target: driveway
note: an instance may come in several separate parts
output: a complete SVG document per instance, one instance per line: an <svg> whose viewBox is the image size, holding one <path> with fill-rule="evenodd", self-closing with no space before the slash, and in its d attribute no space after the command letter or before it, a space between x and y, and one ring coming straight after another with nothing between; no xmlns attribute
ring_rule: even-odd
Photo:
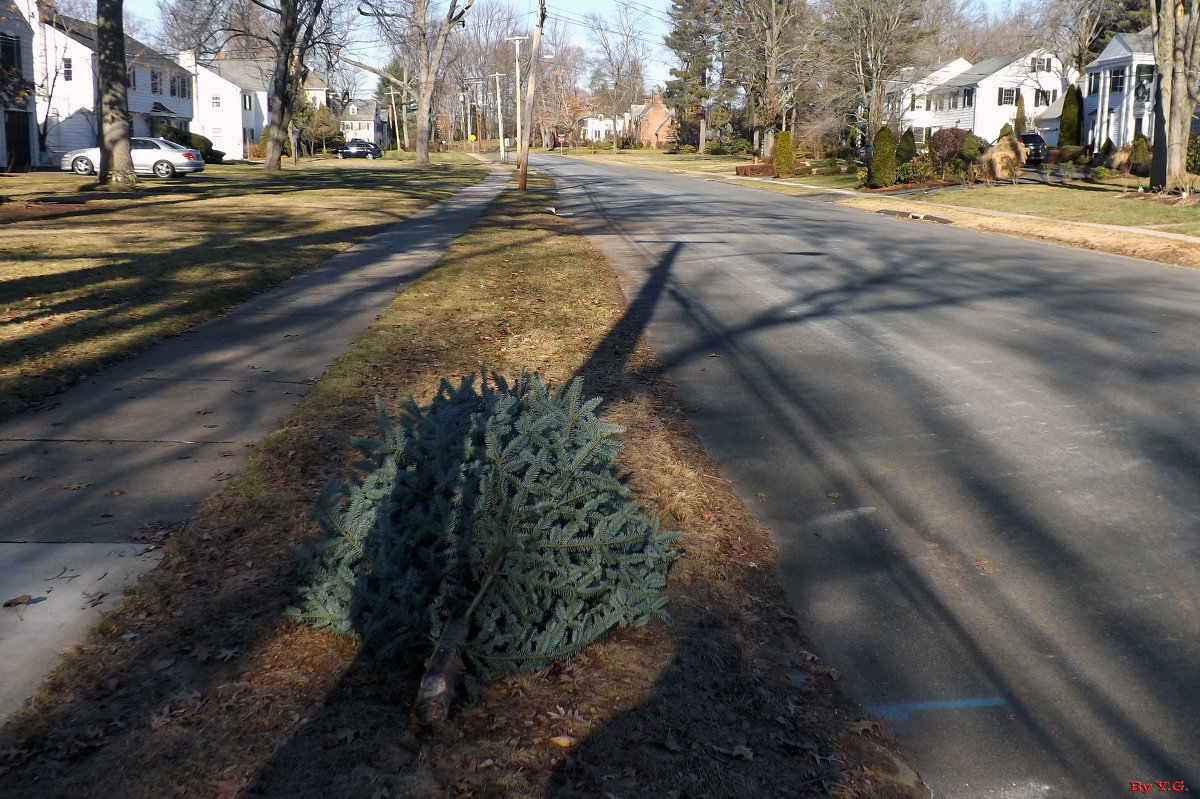
<svg viewBox="0 0 1200 799"><path fill-rule="evenodd" d="M554 156L533 156L532 163L557 177L562 193L557 212L570 215L618 268L638 322L681 392L706 447L776 539L782 583L823 657L838 667L854 696L895 735L938 797L1092 797L1128 795L1133 783L1182 782L1200 790L1200 517L1200 272L855 211L797 197Z"/></svg>

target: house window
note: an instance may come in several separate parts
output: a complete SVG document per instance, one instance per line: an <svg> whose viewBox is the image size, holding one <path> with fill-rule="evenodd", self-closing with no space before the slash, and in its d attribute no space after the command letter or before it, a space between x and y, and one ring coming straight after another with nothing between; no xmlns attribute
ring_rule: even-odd
<svg viewBox="0 0 1200 799"><path fill-rule="evenodd" d="M998 91L998 97L997 104L1001 106L1010 105L1016 105L1017 99L1017 90L1014 88L1000 88Z"/></svg>
<svg viewBox="0 0 1200 799"><path fill-rule="evenodd" d="M1126 70L1124 67L1117 67L1110 70L1110 92L1117 93L1123 92L1125 88Z"/></svg>
<svg viewBox="0 0 1200 799"><path fill-rule="evenodd" d="M212 135L215 137L222 137L222 128L212 128Z"/></svg>
<svg viewBox="0 0 1200 799"><path fill-rule="evenodd" d="M1042 89L1035 89L1034 94L1034 107L1044 107L1049 105L1052 101L1050 98L1050 92Z"/></svg>
<svg viewBox="0 0 1200 799"><path fill-rule="evenodd" d="M151 94L162 94L162 77L160 72L155 70L150 70L151 84Z"/></svg>
<svg viewBox="0 0 1200 799"><path fill-rule="evenodd" d="M178 78L175 76L171 76L169 82L169 96L175 97L179 96L178 83Z"/></svg>
<svg viewBox="0 0 1200 799"><path fill-rule="evenodd" d="M973 88L967 88L963 90L963 107L965 108L973 106L975 91Z"/></svg>
<svg viewBox="0 0 1200 799"><path fill-rule="evenodd" d="M190 79L187 75L178 77L178 84L179 96L183 98L190 98L191 94L190 89Z"/></svg>
<svg viewBox="0 0 1200 799"><path fill-rule="evenodd" d="M213 95L211 98L211 107L217 108L221 107L221 97L218 95Z"/></svg>
<svg viewBox="0 0 1200 799"><path fill-rule="evenodd" d="M916 111L917 97L914 92L910 98L909 111Z"/></svg>
<svg viewBox="0 0 1200 799"><path fill-rule="evenodd" d="M248 111L252 110L253 106L253 101L252 96L248 94L244 94L242 97L242 108Z"/></svg>
<svg viewBox="0 0 1200 799"><path fill-rule="evenodd" d="M1052 71L1052 63L1050 57L1041 58L1035 57L1030 60L1030 71L1034 73L1041 72L1048 72Z"/></svg>
<svg viewBox="0 0 1200 799"><path fill-rule="evenodd" d="M72 81L73 77L73 63L71 58L63 58L62 63L62 77L64 81Z"/></svg>
<svg viewBox="0 0 1200 799"><path fill-rule="evenodd" d="M19 71L21 68L21 58L20 41L17 37L6 34L0 34L0 64L5 64Z"/></svg>
<svg viewBox="0 0 1200 799"><path fill-rule="evenodd" d="M925 111L930 111L932 108L932 99L928 94L924 98Z"/></svg>
<svg viewBox="0 0 1200 799"><path fill-rule="evenodd" d="M954 94L949 95L949 107L952 109L957 109L959 104L959 95L956 91Z"/></svg>
<svg viewBox="0 0 1200 799"><path fill-rule="evenodd" d="M1087 92L1088 96L1094 95L1099 91L1100 75L1097 71L1092 73L1088 73L1087 88Z"/></svg>
<svg viewBox="0 0 1200 799"><path fill-rule="evenodd" d="M130 67L128 71L128 80L129 88L136 90L137 86L136 75L136 71L134 68Z"/></svg>

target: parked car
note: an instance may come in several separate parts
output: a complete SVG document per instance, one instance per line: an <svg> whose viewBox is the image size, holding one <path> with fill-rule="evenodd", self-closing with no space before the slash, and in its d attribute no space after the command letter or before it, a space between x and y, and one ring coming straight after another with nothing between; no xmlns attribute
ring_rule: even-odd
<svg viewBox="0 0 1200 799"><path fill-rule="evenodd" d="M361 140L351 140L342 145L335 147L332 151L340 159L352 157L364 157L370 160L382 157L382 152L380 147L372 142Z"/></svg>
<svg viewBox="0 0 1200 799"><path fill-rule="evenodd" d="M1041 135L1034 133L1023 133L1018 136L1019 141L1023 144L1026 149L1026 164L1039 165L1044 163L1047 155L1048 147L1047 143Z"/></svg>
<svg viewBox="0 0 1200 799"><path fill-rule="evenodd" d="M199 172L204 169L205 164L201 152L162 138L132 137L131 142L131 153L135 174L168 178L181 174ZM59 167L64 171L71 171L81 175L91 175L96 171L100 162L99 146L69 151L62 156Z"/></svg>

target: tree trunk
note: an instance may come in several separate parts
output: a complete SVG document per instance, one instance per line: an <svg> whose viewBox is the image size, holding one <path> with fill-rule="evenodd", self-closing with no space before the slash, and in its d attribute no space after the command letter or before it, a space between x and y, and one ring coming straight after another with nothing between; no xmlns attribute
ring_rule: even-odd
<svg viewBox="0 0 1200 799"><path fill-rule="evenodd" d="M127 99L126 70L123 23L123 0L97 0L98 89L100 138L99 184L133 186L137 182L131 157L130 124Z"/></svg>

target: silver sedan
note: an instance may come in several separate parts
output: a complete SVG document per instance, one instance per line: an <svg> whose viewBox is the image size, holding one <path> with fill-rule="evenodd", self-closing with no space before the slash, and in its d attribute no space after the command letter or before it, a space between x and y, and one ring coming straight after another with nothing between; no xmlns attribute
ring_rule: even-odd
<svg viewBox="0 0 1200 799"><path fill-rule="evenodd" d="M132 137L131 142L131 154L136 174L169 178L179 174L203 171L205 165L201 152L162 138ZM71 150L63 155L60 164L61 169L83 175L91 175L97 170L100 159L98 146L84 149Z"/></svg>

